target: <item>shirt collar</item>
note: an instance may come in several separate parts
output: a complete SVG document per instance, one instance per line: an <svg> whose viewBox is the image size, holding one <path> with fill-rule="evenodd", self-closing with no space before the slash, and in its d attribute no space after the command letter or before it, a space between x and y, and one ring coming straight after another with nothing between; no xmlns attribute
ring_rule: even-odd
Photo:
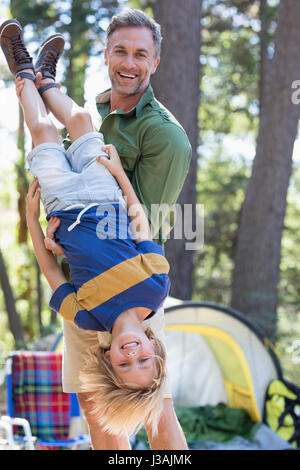
<svg viewBox="0 0 300 470"><path fill-rule="evenodd" d="M150 84L149 85L143 94L140 100L134 108L127 112L117 109L114 113L130 117L135 115L137 117L144 107L154 99L154 95L153 90ZM109 114L110 106L111 89L108 89L101 93L96 96L96 103L101 116L103 118Z"/></svg>

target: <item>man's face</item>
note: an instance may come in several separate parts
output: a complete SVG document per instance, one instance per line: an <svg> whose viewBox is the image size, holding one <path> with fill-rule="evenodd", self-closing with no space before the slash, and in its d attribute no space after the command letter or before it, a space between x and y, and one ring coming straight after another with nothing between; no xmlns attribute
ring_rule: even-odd
<svg viewBox="0 0 300 470"><path fill-rule="evenodd" d="M109 39L107 47L105 50L105 64L108 65L108 71L111 82L112 89L119 94L127 96L136 94L144 90L149 84L151 74L155 72L160 59L155 57L155 48L152 33L148 28L142 27L121 27L112 33Z"/></svg>
<svg viewBox="0 0 300 470"><path fill-rule="evenodd" d="M122 334L112 340L110 350L105 352L105 360L110 363L114 371L123 382L130 383L143 388L151 385L156 374L156 370L154 358L155 353L154 340L149 340L146 334L140 334L127 332L126 334Z"/></svg>

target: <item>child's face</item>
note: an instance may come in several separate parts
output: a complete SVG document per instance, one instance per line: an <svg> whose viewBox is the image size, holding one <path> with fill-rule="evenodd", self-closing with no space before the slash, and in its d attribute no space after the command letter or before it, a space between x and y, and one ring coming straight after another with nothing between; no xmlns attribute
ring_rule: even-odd
<svg viewBox="0 0 300 470"><path fill-rule="evenodd" d="M110 350L105 352L105 358L111 365L114 371L123 382L135 384L142 388L150 386L155 376L156 372L154 357L155 353L155 340L149 340L145 333L135 333L126 332L126 334L122 334L112 340L111 346Z"/></svg>

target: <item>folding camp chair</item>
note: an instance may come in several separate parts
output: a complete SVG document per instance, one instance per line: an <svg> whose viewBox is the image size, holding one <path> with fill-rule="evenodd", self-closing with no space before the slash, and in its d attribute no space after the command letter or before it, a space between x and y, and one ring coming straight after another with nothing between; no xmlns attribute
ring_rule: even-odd
<svg viewBox="0 0 300 470"><path fill-rule="evenodd" d="M16 434L16 422L13 418L21 418L29 422L31 434L36 438L35 449L50 448L76 448L81 445L90 443L90 437L82 431L82 421L80 415L80 410L76 395L62 392L62 354L54 352L23 352L18 351L10 354L6 361L7 417L2 417L1 421L11 423L14 431L13 435L14 441L28 442L31 438L26 429L22 436Z"/></svg>

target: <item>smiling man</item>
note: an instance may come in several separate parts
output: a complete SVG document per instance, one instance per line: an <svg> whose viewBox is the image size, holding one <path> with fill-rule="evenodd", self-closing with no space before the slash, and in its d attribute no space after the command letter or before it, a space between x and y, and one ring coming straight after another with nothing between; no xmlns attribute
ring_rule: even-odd
<svg viewBox="0 0 300 470"><path fill-rule="evenodd" d="M123 26L123 27L108 33L109 37L107 47L105 50L105 64L108 65L109 76L111 81L111 110L126 108L130 109L137 104L149 84L150 76L155 72L160 60L157 54L151 30L145 27L141 27L138 31L139 41L137 45L137 31L135 27Z"/></svg>
<svg viewBox="0 0 300 470"><path fill-rule="evenodd" d="M166 236L172 227L169 216L164 218L156 225L151 218L151 206L166 204L172 207L177 200L187 174L191 157L191 147L185 132L178 122L164 106L155 99L150 83L151 76L157 69L160 59L161 34L159 25L143 12L136 10L127 10L113 17L107 31L107 46L105 50L105 59L112 87L96 97L97 108L102 120L100 131L104 135L105 143L114 145L118 151L123 167L129 178L140 201L148 212L153 231L153 240L162 245ZM77 393L80 405L87 419L94 449L130 449L128 439L106 433L99 425L91 411L94 407L93 392L86 392L80 376L90 351L99 345L103 346L108 340L104 333L81 330L70 322L64 320L63 386L66 393ZM146 429L151 449L187 449L187 444L173 408L172 398L169 384L164 395L164 406L158 427L158 435L153 436L151 429ZM113 366L124 367L124 375L133 370L134 374L138 374L138 367L146 367L137 361L147 359L147 351L142 351L138 344L125 344L126 347L113 349L105 357ZM143 322L143 328L150 326L155 334L163 339L164 313L161 308L152 318ZM48 231L48 237L55 235Z"/></svg>

